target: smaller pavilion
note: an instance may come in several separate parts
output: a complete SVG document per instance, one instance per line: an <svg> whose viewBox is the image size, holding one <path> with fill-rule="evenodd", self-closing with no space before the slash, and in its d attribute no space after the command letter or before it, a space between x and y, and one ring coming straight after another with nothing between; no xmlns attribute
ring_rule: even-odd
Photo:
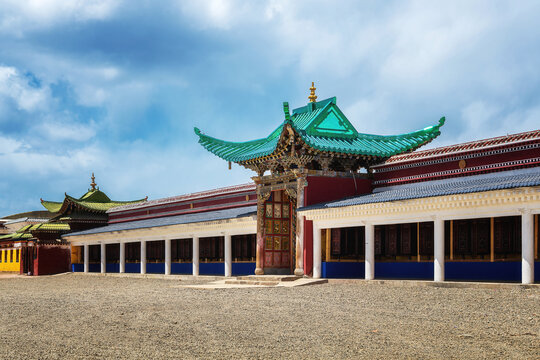
<svg viewBox="0 0 540 360"><path fill-rule="evenodd" d="M41 199L42 204L50 214L50 220L25 225L14 233L4 235L0 239L3 243L18 247L16 254L17 264L20 260L20 273L25 274L39 275L50 274L69 271L71 262L83 257L83 254L76 251L72 252L69 243L62 239L62 235L75 231L81 231L107 225L108 219L107 210L117 206L146 202L147 198L131 201L113 201L96 186L94 173L92 173L90 188L85 194L78 198L65 194L64 202L45 201Z"/></svg>

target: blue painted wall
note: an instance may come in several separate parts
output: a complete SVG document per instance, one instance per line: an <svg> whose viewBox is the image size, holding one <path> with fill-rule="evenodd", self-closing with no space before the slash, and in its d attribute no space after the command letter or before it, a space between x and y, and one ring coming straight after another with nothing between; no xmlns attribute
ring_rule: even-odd
<svg viewBox="0 0 540 360"><path fill-rule="evenodd" d="M202 275L218 275L223 276L224 274L224 263L222 262L220 263L200 263L199 268L199 274Z"/></svg>
<svg viewBox="0 0 540 360"><path fill-rule="evenodd" d="M72 264L72 272L83 272L84 270L84 264Z"/></svg>
<svg viewBox="0 0 540 360"><path fill-rule="evenodd" d="M434 274L434 267L433 262L375 262L375 278L378 279L420 279L433 280Z"/></svg>
<svg viewBox="0 0 540 360"><path fill-rule="evenodd" d="M517 261L510 262L445 262L445 280L467 280L490 281L512 281L521 282L521 262Z"/></svg>
<svg viewBox="0 0 540 360"><path fill-rule="evenodd" d="M147 273L156 274L164 274L165 272L165 264L163 263L147 263L146 266L146 271Z"/></svg>
<svg viewBox="0 0 540 360"><path fill-rule="evenodd" d="M322 262L322 268L321 270L323 278L365 278L365 266L364 262Z"/></svg>
<svg viewBox="0 0 540 360"><path fill-rule="evenodd" d="M101 272L101 265L99 264L95 264L95 263L93 264L89 264L89 272Z"/></svg>
<svg viewBox="0 0 540 360"><path fill-rule="evenodd" d="M171 263L171 274L186 274L191 275L192 273L192 263L190 262L188 263Z"/></svg>
<svg viewBox="0 0 540 360"><path fill-rule="evenodd" d="M107 263L106 266L106 272L109 273L119 273L119 267L120 267L118 263Z"/></svg>
<svg viewBox="0 0 540 360"><path fill-rule="evenodd" d="M510 281L521 282L521 261L505 262L474 262L445 262L445 280L486 281ZM375 279L421 279L432 280L434 275L434 267L433 262L375 262ZM327 278L364 278L365 274L364 262L322 262L322 277ZM535 262L535 282L540 284L540 262Z"/></svg>
<svg viewBox="0 0 540 360"><path fill-rule="evenodd" d="M256 266L256 262L250 262L234 263L233 261L232 266L232 274L233 276L246 275L254 275Z"/></svg>
<svg viewBox="0 0 540 360"><path fill-rule="evenodd" d="M125 272L128 273L140 273L140 263L126 263L125 266Z"/></svg>

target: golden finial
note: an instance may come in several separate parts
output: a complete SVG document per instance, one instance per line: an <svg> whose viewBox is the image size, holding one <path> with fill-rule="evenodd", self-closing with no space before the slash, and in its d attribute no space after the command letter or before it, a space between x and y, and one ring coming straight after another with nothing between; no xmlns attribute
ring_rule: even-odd
<svg viewBox="0 0 540 360"><path fill-rule="evenodd" d="M91 185L92 189L92 191L96 190L96 186L94 173L92 173L91 181L92 179L92 181L90 185Z"/></svg>
<svg viewBox="0 0 540 360"><path fill-rule="evenodd" d="M312 82L312 85L310 89L311 92L309 97L307 98L311 101L309 102L316 102L317 96L315 95L315 91L316 89L314 85L314 82Z"/></svg>

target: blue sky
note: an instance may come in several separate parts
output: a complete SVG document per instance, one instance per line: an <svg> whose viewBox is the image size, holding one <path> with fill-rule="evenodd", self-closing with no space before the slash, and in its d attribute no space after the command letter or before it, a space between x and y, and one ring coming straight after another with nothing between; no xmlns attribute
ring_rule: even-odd
<svg viewBox="0 0 540 360"><path fill-rule="evenodd" d="M264 137L282 121L282 101L288 101L292 109L306 104L310 83L315 80L319 99L336 96L338 104L359 132L385 134L408 132L436 123L441 116L448 117L441 136L429 146L437 146L536 129L540 126L540 30L537 24L540 2L528 1L265 1L193 1L7 0L0 3L0 216L41 208L39 198L61 201L65 193L80 197L89 186L91 172L95 172L98 185L113 199L158 198L250 181L251 172L236 166L228 172L227 164L201 148L192 130L195 125L211 136L240 141Z"/></svg>

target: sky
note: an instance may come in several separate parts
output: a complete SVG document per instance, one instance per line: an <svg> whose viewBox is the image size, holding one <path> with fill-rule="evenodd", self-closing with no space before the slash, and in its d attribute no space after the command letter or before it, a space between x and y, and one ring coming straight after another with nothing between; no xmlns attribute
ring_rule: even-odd
<svg viewBox="0 0 540 360"><path fill-rule="evenodd" d="M540 128L540 27L537 23L540 6L539 1L281 1L197 0L168 1L102 0L3 0L0 4L0 216L41 209L40 199L62 201L65 193L78 198L88 190L92 171L100 188L114 200L153 199L248 182L253 173L236 165L229 171L226 163L201 147L192 128L197 127L210 136L233 141L244 141L265 137L283 121L282 102L288 101L292 109L305 105L312 80L316 83L318 100L336 96L338 105L359 132L389 135L408 132L436 124L441 116L447 116L441 135L428 146L435 147Z"/></svg>

